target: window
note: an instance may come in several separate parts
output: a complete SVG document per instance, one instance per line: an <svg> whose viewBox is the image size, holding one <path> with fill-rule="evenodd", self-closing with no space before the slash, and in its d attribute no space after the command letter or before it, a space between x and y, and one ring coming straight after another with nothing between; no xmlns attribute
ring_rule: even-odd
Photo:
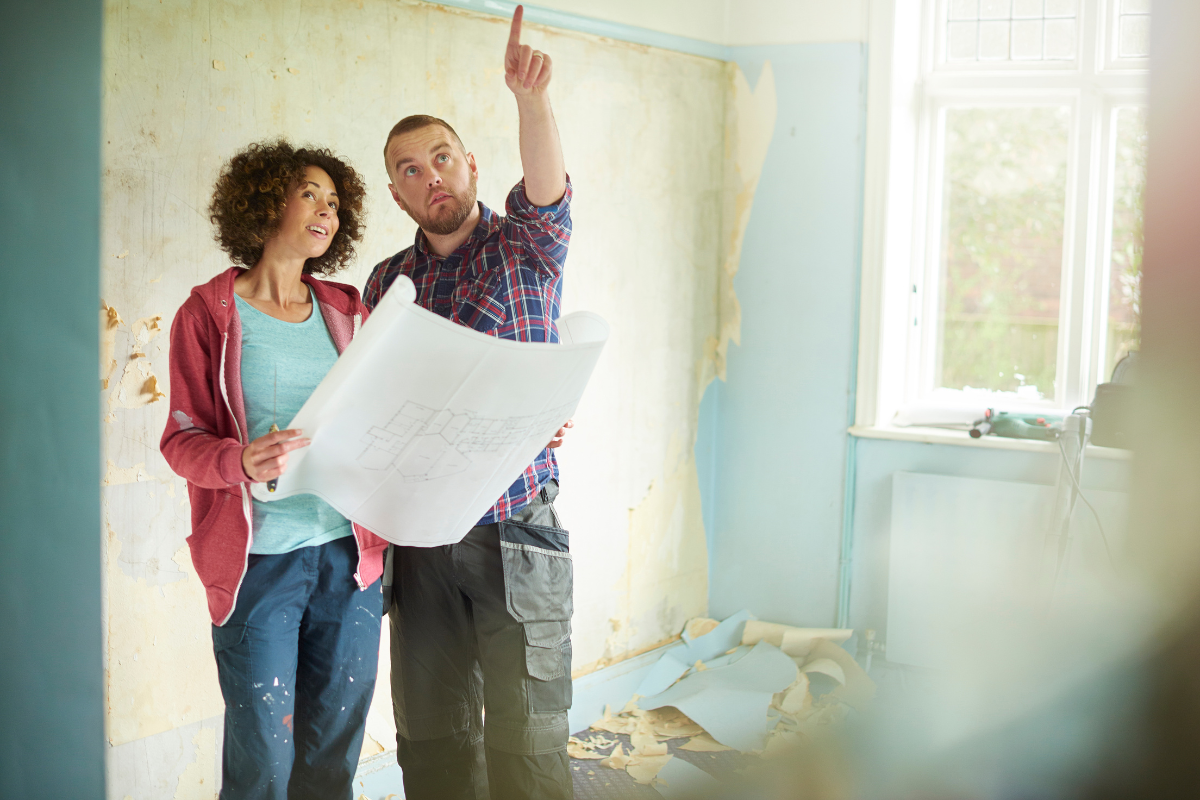
<svg viewBox="0 0 1200 800"><path fill-rule="evenodd" d="M1054 412L1090 402L1097 383L1107 381L1117 360L1138 346L1143 190L1146 146L1144 108L1149 0L894 0L886 23L873 22L872 53L887 52L887 73L873 65L868 103L868 193L864 235L864 289L858 425L889 424L900 410L924 409L915 416L932 422L942 408L949 423L985 407Z"/></svg>
<svg viewBox="0 0 1200 800"><path fill-rule="evenodd" d="M939 19L938 31L945 38L939 43L945 65L976 65L981 62L1008 63L1033 62L1072 62L1077 54L1078 11L1076 0L948 0L945 9L945 20Z"/></svg>

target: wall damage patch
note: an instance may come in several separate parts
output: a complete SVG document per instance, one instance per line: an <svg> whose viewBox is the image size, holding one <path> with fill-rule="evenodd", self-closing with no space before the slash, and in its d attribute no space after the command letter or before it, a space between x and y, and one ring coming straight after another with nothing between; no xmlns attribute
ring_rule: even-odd
<svg viewBox="0 0 1200 800"><path fill-rule="evenodd" d="M120 381L109 395L108 400L110 408L123 408L130 409L142 407L166 398L166 394L159 389L157 376L153 373L149 358L139 353L134 353L124 369Z"/></svg>
<svg viewBox="0 0 1200 800"><path fill-rule="evenodd" d="M757 186L774 132L777 109L776 87L771 62L765 61L757 85L752 92L741 68L733 62L727 65L730 97L726 106L725 166L722 225L722 257L719 285L719 331L706 342L706 360L701 364L700 397L714 376L725 380L727 350L730 342L740 343L741 309L732 283L740 265L741 253Z"/></svg>
<svg viewBox="0 0 1200 800"><path fill-rule="evenodd" d="M186 546L162 560L152 574L145 551L134 552L119 534L109 534L106 576L107 596L107 644L106 695L108 706L106 734L113 747L167 732L222 715L223 706L212 648L211 627L203 588L195 577ZM140 792L138 796L171 798L174 788L157 793ZM136 580L126 573L135 561L144 571ZM179 572L179 578L168 583L161 579L169 570ZM195 757L190 756L176 768L176 776ZM125 486L115 490L128 492L141 487Z"/></svg>
<svg viewBox="0 0 1200 800"><path fill-rule="evenodd" d="M108 460L104 477L101 483L102 487L137 482L148 482L156 480L146 472L144 461L131 467L125 468L118 468L112 460Z"/></svg>
<svg viewBox="0 0 1200 800"><path fill-rule="evenodd" d="M189 516L185 510L177 508L171 498L175 497L174 478L158 479L146 473L142 464L124 470L112 469L117 476L126 480L105 487L103 515L110 531L115 531L120 545L119 556L110 550L109 560L127 576L151 586L159 586L185 580L190 574L190 567L183 567L179 559L181 549L186 550L185 543L189 530ZM136 521L139 508L151 504L157 510L150 516L148 530L139 528Z"/></svg>
<svg viewBox="0 0 1200 800"><path fill-rule="evenodd" d="M195 757L179 775L173 800L213 800L217 792L216 777L218 773L216 738L216 729L209 727L201 727L191 741L194 748Z"/></svg>
<svg viewBox="0 0 1200 800"><path fill-rule="evenodd" d="M216 800L220 768L218 756L222 737L222 717L217 716L108 748L106 754L106 797L132 800Z"/></svg>
<svg viewBox="0 0 1200 800"><path fill-rule="evenodd" d="M625 583L629 611L626 644L628 650L638 652L674 637L689 618L706 614L708 594L708 556L703 524L699 484L694 457L680 460L662 481L656 481L638 507L630 510L630 542Z"/></svg>
<svg viewBox="0 0 1200 800"><path fill-rule="evenodd" d="M100 309L100 328L101 332L100 371L101 390L107 390L112 372L117 368L117 362L114 356L116 335L119 328L124 324L117 310L101 300Z"/></svg>
<svg viewBox="0 0 1200 800"><path fill-rule="evenodd" d="M160 314L155 316L141 318L136 321L131 328L135 344L141 350L145 345L161 332L161 328L160 324L163 318Z"/></svg>

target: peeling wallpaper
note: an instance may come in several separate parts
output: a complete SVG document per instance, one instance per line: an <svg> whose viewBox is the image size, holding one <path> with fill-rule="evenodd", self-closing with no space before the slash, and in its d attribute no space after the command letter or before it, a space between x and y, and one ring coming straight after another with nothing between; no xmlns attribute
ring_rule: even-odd
<svg viewBox="0 0 1200 800"><path fill-rule="evenodd" d="M520 174L516 110L500 69L507 21L404 0L361 0L314 6L291 0L267 2L136 0L106 3L105 33L100 391L104 437L103 519L106 641L107 736L110 744L110 798L211 797L213 786L197 782L218 766L221 705L203 593L188 556L189 513L185 482L170 471L156 446L167 416L169 323L191 289L227 266L204 212L219 165L242 145L271 136L330 146L363 173L368 189L366 234L356 263L335 278L361 287L372 265L411 243L416 227L390 200L380 150L390 125L409 112L441 115L454 125L480 165L479 198L496 209ZM722 373L726 342L737 340L739 320L732 284L754 190L774 125L774 85L767 67L753 92L734 65L571 33L527 27L526 40L554 57L552 96L575 193L573 239L564 280L564 312L588 309L608 318L614 332L563 450L560 512L571 535L576 569L575 664L577 674L627 657L676 635L686 619L707 612L707 557L694 452L699 403L707 383ZM395 747L387 687L382 683L368 720L367 755ZM388 671L385 637L379 674Z"/></svg>

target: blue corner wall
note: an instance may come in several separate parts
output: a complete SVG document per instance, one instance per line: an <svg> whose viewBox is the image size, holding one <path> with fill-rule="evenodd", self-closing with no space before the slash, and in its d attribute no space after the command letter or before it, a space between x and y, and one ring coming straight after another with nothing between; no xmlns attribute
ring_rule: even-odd
<svg viewBox="0 0 1200 800"><path fill-rule="evenodd" d="M0 593L0 798L98 800L104 797L100 563L99 283L101 4L98 0L4 3L0 45L0 209L6 232L3 254L4 291L0 295L0 362Z"/></svg>
<svg viewBox="0 0 1200 800"><path fill-rule="evenodd" d="M729 348L727 382L713 381L702 401L696 452L710 562L710 616L721 618L745 607L762 619L800 625L826 626L841 622L886 633L891 477L896 470L1053 485L1057 468L1056 454L851 438L856 368L865 121L866 45L849 43L733 48L733 55L754 87L766 59L771 61L777 88L778 111L776 127L755 198L735 286L742 310L741 345ZM1129 490L1130 462L1090 459L1084 469L1083 489ZM844 555L848 582L838 581Z"/></svg>
<svg viewBox="0 0 1200 800"><path fill-rule="evenodd" d="M770 60L777 88L777 122L757 191L734 286L742 308L741 345L729 348L726 383L714 382L702 402L697 452L710 545L710 614L719 618L745 607L763 619L795 624L832 625L836 610L849 407L854 368L865 114L865 44L842 43L733 48L733 57L755 87L765 61Z"/></svg>

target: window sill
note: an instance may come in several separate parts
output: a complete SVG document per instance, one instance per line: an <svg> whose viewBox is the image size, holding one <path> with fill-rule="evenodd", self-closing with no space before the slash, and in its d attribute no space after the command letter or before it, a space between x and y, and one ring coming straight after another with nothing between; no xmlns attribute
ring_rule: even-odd
<svg viewBox="0 0 1200 800"><path fill-rule="evenodd" d="M866 426L855 425L847 430L854 437L952 445L987 449L1008 450L1056 454L1058 450L1056 443L1033 440L1016 439L994 436L985 436L978 439L973 438L965 431L926 427ZM1129 460L1132 455L1130 450L1089 445L1085 457L1118 460Z"/></svg>

